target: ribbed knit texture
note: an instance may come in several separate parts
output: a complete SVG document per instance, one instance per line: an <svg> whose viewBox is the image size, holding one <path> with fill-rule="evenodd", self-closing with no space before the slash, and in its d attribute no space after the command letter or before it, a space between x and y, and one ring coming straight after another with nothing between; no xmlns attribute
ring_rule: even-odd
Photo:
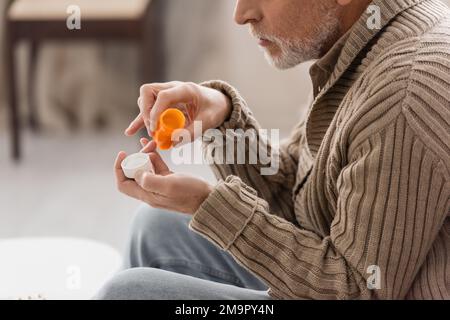
<svg viewBox="0 0 450 320"><path fill-rule="evenodd" d="M377 0L373 3L381 7L383 30L368 30L366 22L369 17L367 12L329 53L314 65L311 71L316 96L306 120L298 125L290 139L280 147L280 171L273 176L261 176L260 170L264 165L215 164L213 168L220 182L191 220L191 228L233 255L238 262L267 283L273 298L344 299L450 299L450 10L438 0ZM203 84L222 91L233 100L232 116L218 129L260 129L259 125L237 90L221 80ZM371 274L366 269L373 264L380 268L381 286L379 290L368 289L367 282ZM210 153L209 142L205 141L206 150Z"/></svg>

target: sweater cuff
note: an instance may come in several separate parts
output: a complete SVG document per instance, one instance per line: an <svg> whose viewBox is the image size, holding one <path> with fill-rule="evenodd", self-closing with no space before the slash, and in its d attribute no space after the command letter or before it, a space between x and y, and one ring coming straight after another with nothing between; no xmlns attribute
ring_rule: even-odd
<svg viewBox="0 0 450 320"><path fill-rule="evenodd" d="M230 98L232 105L232 111L230 116L218 129L237 129L242 128L243 130L246 126L248 118L253 115L252 114L247 105L245 101L238 91L238 90L226 82L219 80L213 80L201 83L200 85L213 89L217 90L221 92Z"/></svg>
<svg viewBox="0 0 450 320"><path fill-rule="evenodd" d="M229 176L225 181L221 180L200 207L194 215L189 225L190 229L198 233L216 244L224 250L228 250L243 231L252 218L256 210L259 199L255 190L244 184L237 176Z"/></svg>

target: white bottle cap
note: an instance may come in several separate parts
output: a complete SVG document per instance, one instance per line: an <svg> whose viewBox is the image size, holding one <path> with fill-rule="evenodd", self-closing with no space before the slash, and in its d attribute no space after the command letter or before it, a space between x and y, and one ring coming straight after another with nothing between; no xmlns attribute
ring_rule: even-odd
<svg viewBox="0 0 450 320"><path fill-rule="evenodd" d="M153 167L150 160L149 155L144 153L136 153L130 155L123 160L121 166L124 173L127 178L131 179L135 179L135 176L138 171L153 171Z"/></svg>

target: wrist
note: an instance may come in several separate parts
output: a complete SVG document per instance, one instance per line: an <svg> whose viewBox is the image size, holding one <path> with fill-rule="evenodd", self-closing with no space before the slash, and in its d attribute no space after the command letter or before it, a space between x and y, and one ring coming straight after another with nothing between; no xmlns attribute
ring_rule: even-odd
<svg viewBox="0 0 450 320"><path fill-rule="evenodd" d="M206 114L208 114L207 119L210 119L207 122L207 129L214 129L220 127L223 123L229 119L233 110L233 104L231 100L225 93L218 89L209 87L204 87L204 95L206 104L205 105Z"/></svg>
<svg viewBox="0 0 450 320"><path fill-rule="evenodd" d="M220 109L223 111L218 120L217 107L215 107L215 114L210 117L218 125L214 128L223 127L230 129L245 128L248 117L251 113L248 108L245 101L236 89L226 82L219 80L210 80L212 81L203 82L201 85L207 88L215 90L220 93L221 105L224 106Z"/></svg>
<svg viewBox="0 0 450 320"><path fill-rule="evenodd" d="M212 111L211 118L213 123L211 123L210 128L215 128L219 127L230 118L233 108L232 102L230 98L226 94L219 90L212 88L207 88L210 90L209 99L209 105L208 109Z"/></svg>
<svg viewBox="0 0 450 320"><path fill-rule="evenodd" d="M205 182L201 192L199 193L197 197L195 197L196 199L195 203L190 213L193 215L198 211L201 206L207 199L214 190L214 186L210 185L209 183Z"/></svg>
<svg viewBox="0 0 450 320"><path fill-rule="evenodd" d="M217 126L217 127L221 126L224 122L228 121L231 115L233 107L231 99L225 94L220 91L216 91L219 93L220 97L219 103L220 107L219 116L219 120Z"/></svg>
<svg viewBox="0 0 450 320"><path fill-rule="evenodd" d="M203 193L203 197L201 199L201 203L200 201L199 208L203 202L207 199L214 190L214 187L208 183L205 183L205 192Z"/></svg>

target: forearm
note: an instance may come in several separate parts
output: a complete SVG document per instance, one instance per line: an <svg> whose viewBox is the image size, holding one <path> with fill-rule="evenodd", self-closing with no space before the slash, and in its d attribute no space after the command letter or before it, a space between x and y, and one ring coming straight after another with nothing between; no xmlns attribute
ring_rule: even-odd
<svg viewBox="0 0 450 320"><path fill-rule="evenodd" d="M202 84L202 85L219 90L231 99L232 111L230 117L217 129L223 139L224 144L216 144L217 137L205 135L204 140L204 153L218 179L225 179L231 175L238 176L247 184L256 189L261 197L268 201L274 213L285 218L290 221L294 222L293 212L292 193L295 181L298 157L299 141L301 137L300 128L296 128L293 135L279 147L279 141L273 141L266 135L267 131L262 130L246 103L235 88L222 81L210 81ZM275 135L272 140L279 140L279 136Z"/></svg>

